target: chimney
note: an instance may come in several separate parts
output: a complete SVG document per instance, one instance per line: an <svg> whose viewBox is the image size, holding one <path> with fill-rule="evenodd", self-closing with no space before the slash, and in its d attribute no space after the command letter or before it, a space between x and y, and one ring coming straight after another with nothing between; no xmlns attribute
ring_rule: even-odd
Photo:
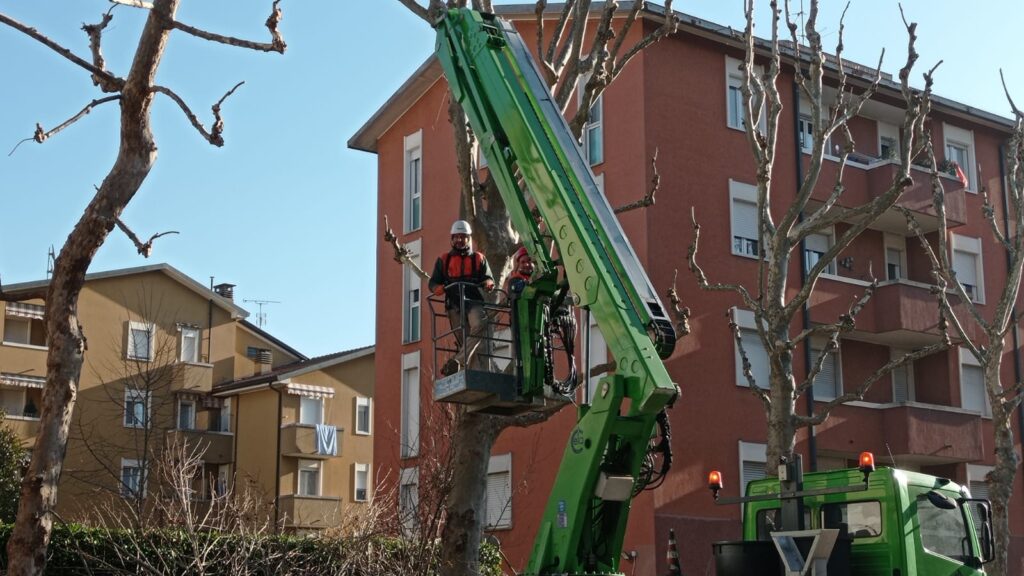
<svg viewBox="0 0 1024 576"><path fill-rule="evenodd" d="M269 349L259 349L253 359L255 363L255 372L260 375L268 373L272 370L272 351Z"/></svg>
<svg viewBox="0 0 1024 576"><path fill-rule="evenodd" d="M228 283L222 283L214 286L213 290L219 295L229 300L233 301L233 290L236 285Z"/></svg>

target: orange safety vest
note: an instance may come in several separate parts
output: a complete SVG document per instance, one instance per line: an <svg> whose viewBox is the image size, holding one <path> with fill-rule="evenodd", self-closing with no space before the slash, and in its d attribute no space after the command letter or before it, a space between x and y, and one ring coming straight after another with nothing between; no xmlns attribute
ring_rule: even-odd
<svg viewBox="0 0 1024 576"><path fill-rule="evenodd" d="M447 252L442 255L443 268L446 279L449 282L464 279L476 279L483 269L483 255L479 252L474 252L466 255Z"/></svg>

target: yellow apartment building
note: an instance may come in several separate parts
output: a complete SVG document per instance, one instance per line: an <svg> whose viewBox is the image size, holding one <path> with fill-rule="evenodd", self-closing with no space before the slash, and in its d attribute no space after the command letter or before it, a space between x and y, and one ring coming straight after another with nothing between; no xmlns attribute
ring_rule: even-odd
<svg viewBox="0 0 1024 576"><path fill-rule="evenodd" d="M372 496L373 346L310 358L246 320L248 313L233 301L233 285L204 286L166 263L88 274L79 301L79 318L88 342L56 510L66 521L96 515L99 506L144 505L148 496L160 489L161 475L155 472L169 446L187 445L201 451L201 474L196 479L192 497L201 503L242 482L259 493L279 529L301 532L335 526L347 512L357 512ZM9 424L29 446L35 439L46 371L45 301L0 302L0 403ZM46 280L5 286L5 292L14 296L46 287Z"/></svg>

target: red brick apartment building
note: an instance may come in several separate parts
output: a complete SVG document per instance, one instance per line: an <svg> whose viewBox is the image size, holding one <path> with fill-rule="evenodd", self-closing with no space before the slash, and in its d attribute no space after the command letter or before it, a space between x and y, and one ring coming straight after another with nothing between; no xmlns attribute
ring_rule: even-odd
<svg viewBox="0 0 1024 576"><path fill-rule="evenodd" d="M602 97L599 116L588 129L591 164L614 207L638 199L648 187L650 159L657 148L662 187L656 208L623 213L620 221L656 287L664 293L678 267L683 300L693 310L692 329L665 365L683 392L671 413L676 464L663 486L636 499L624 550L636 550L636 575L664 574L668 528L679 533L684 573L704 574L711 561L711 542L740 537L739 507L715 506L704 484L708 469L721 468L733 492L764 473L766 428L762 409L738 376L736 348L727 325L726 312L740 303L729 295L699 292L686 270L690 207L703 225L701 260L710 279L753 284L757 266L743 239L758 237L743 217L753 199L754 165L731 96L740 81L736 67L743 56L741 39L729 29L685 15L678 33L640 53ZM798 449L821 470L846 466L862 450L872 450L883 463L954 479L983 494L987 468L992 465L992 430L978 368L956 346L876 383L863 402L841 407L810 438L802 432ZM447 87L437 60L431 56L349 141L349 147L378 154L378 223L387 215L400 240L418 252L427 269L449 245L448 230L460 207L451 128L447 121ZM934 341L937 314L926 284L930 278L928 260L897 214L887 214L845 251L818 285L810 309L811 322L832 322L864 289L870 265L883 282L815 390L818 399L835 397L847 381L852 386L900 351ZM378 243L375 461L398 479L408 502L418 491L420 457L431 428L426 418L434 372L429 315L424 284L392 261L390 246ZM1011 131L1009 120L936 97L930 125L937 152L967 168L968 187L947 177L950 237L959 279L972 287L978 301L992 303L1005 277L1005 259L982 220L980 188L987 188L998 208L1004 200L999 150ZM504 432L494 447L489 476L491 494L510 494L510 509L490 506L487 521L514 565L524 566L575 414L565 410L543 426ZM888 79L851 125L857 152L845 169L846 201L857 204L885 189L895 167L886 157L898 144L901 100L897 84ZM784 89L775 194L795 191L799 156L792 90ZM936 235L926 171L915 171L915 185L902 199ZM1024 555L1024 489L1019 474L1012 505L1013 559ZM535 37L532 6L520 12L507 8L503 16L514 20L525 38ZM661 23L658 6L644 11L644 28L649 31ZM827 188L838 163L826 160L821 189ZM1014 380L1016 350L1005 362L1006 381ZM753 328L750 312L734 311L740 325ZM811 239L827 245L836 236Z"/></svg>

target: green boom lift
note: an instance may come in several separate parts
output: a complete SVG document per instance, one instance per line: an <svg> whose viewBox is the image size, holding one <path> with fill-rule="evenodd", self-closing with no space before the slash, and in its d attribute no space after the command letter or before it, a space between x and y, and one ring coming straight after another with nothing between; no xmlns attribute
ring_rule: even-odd
<svg viewBox="0 0 1024 576"><path fill-rule="evenodd" d="M437 25L437 52L452 93L465 110L515 227L540 273L513 306L516 377L512 382L467 369L435 384L435 399L453 398L476 389L527 407L544 401L552 359L539 352L545 322L571 291L572 304L588 309L597 320L615 364L614 374L603 376L589 405L581 405L525 574L617 574L631 498L665 472L670 461L666 409L680 393L661 361L672 353L676 338L672 323L606 199L519 34L508 23L491 15L465 9L452 9ZM661 451L661 468L655 470L653 445ZM552 258L552 242L558 255Z"/></svg>

